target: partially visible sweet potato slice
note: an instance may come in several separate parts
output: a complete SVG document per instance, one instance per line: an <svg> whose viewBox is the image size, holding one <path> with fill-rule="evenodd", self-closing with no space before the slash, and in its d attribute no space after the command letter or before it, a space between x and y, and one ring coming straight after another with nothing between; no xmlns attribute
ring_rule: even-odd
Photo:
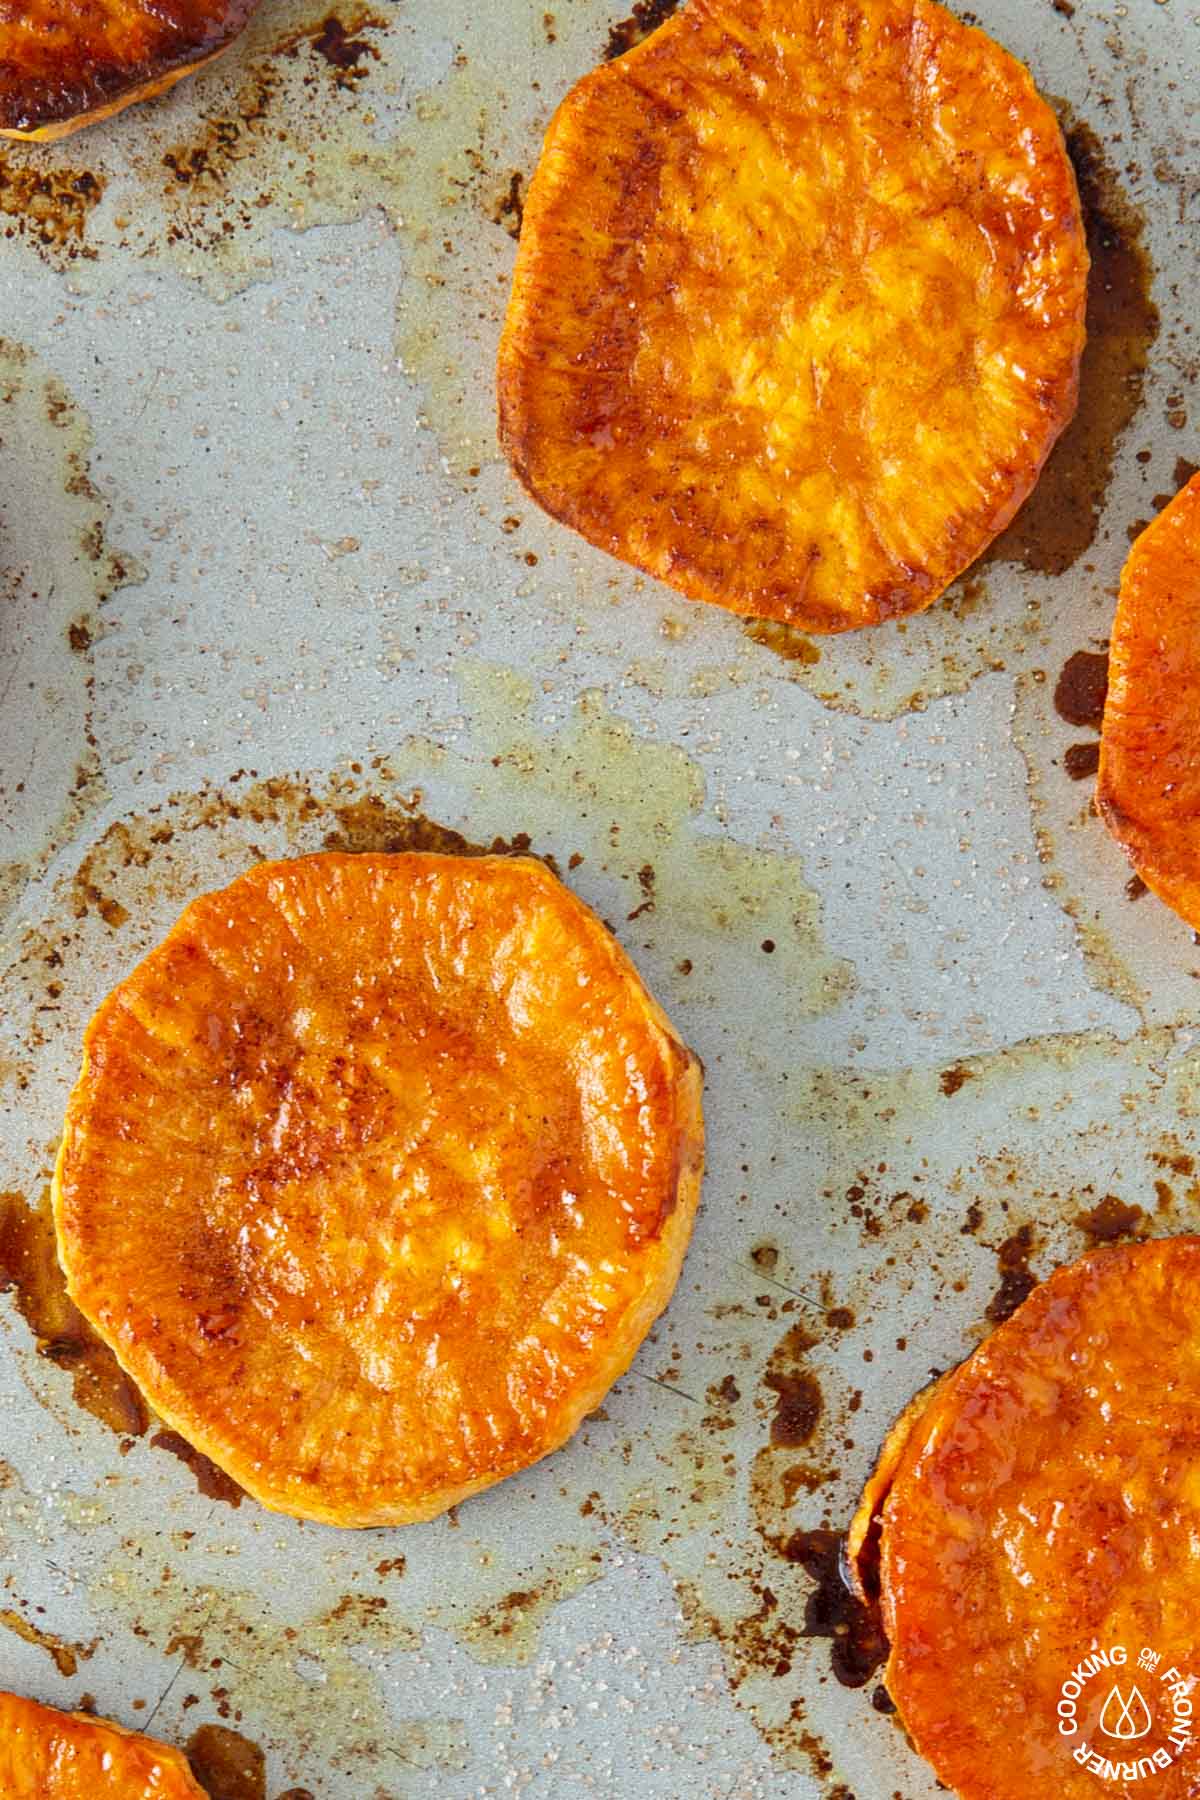
<svg viewBox="0 0 1200 1800"><path fill-rule="evenodd" d="M59 1248L71 1295L163 1418L268 1507L342 1526L401 1524L430 1517L558 1448L622 1373L673 1290L691 1230L702 1165L701 1074L604 924L539 862L525 858L325 854L262 866L191 905L171 933L102 1004L86 1035L83 1070L69 1103L54 1192Z"/></svg>
<svg viewBox="0 0 1200 1800"><path fill-rule="evenodd" d="M826 632L924 609L1013 516L1075 406L1088 264L1075 179L1056 120L1023 65L932 0L694 0L634 51L581 79L555 114L528 196L498 370L500 438L518 476L540 504L592 542L696 599Z"/></svg>
<svg viewBox="0 0 1200 1800"><path fill-rule="evenodd" d="M1092 1755L1115 1765L1102 1790L1125 1800L1149 1792L1169 1800L1189 1800L1200 1791L1200 1748L1177 1730L1200 1665L1200 1238L1190 1236L1097 1250L1051 1277L955 1371L941 1381L907 1432L882 1510L880 1569L883 1621L891 1648L885 1681L914 1745L961 1800L1093 1800L1101 1789ZM1146 1732L1121 1731L1119 1714L1128 1700Z"/></svg>
<svg viewBox="0 0 1200 1800"><path fill-rule="evenodd" d="M883 1510L908 1444L931 1402L949 1376L941 1376L915 1395L889 1430L874 1468L863 1489L845 1540L845 1569L854 1592L864 1604L875 1606L879 1600L879 1543Z"/></svg>
<svg viewBox="0 0 1200 1800"><path fill-rule="evenodd" d="M31 0L27 3L0 0L0 137L57 139L117 112L130 103L156 95L222 51L243 28L258 0Z"/></svg>
<svg viewBox="0 0 1200 1800"><path fill-rule="evenodd" d="M1097 793L1098 809L1145 883L1196 929L1200 929L1200 475L1195 475L1135 541L1124 568L1110 648L1108 689L1103 719Z"/></svg>
<svg viewBox="0 0 1200 1800"><path fill-rule="evenodd" d="M66 1713L8 1693L0 1693L0 1794L7 1800L206 1800L181 1752L106 1721L83 1714Z"/></svg>

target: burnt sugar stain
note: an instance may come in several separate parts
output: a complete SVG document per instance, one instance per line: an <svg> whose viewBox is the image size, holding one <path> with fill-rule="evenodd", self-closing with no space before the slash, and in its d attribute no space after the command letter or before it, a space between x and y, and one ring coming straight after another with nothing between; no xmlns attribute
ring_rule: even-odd
<svg viewBox="0 0 1200 1800"><path fill-rule="evenodd" d="M34 147L7 146L0 153L0 234L8 241L20 240L32 245L47 263L60 268L80 257L94 257L95 252L86 242L88 219L103 196L104 182L90 169L54 166Z"/></svg>
<svg viewBox="0 0 1200 1800"><path fill-rule="evenodd" d="M36 1625L21 1612L11 1608L0 1608L0 1625L24 1641L45 1651L53 1662L59 1674L65 1678L73 1678L77 1675L79 1663L90 1659L98 1647L99 1639L94 1639L88 1644L72 1643Z"/></svg>
<svg viewBox="0 0 1200 1800"><path fill-rule="evenodd" d="M603 60L610 61L620 57L646 38L678 10L682 0L635 0L631 15L610 27L602 54Z"/></svg>
<svg viewBox="0 0 1200 1800"><path fill-rule="evenodd" d="M811 667L821 660L820 648L796 628L784 622L762 618L750 618L742 626L743 635L751 640L770 649L783 660Z"/></svg>
<svg viewBox="0 0 1200 1800"><path fill-rule="evenodd" d="M278 58L295 58L305 49L333 76L339 88L354 88L381 53L362 33L387 30L387 19L362 7L337 14L324 9L317 21L303 25L276 41L272 55L247 66L246 75L232 103L224 110L204 115L196 138L169 147L161 157L164 196L187 196L198 189L196 198L207 204L222 196L238 168L259 145L279 135L285 85ZM188 239L193 231L187 215L179 214L168 227L172 243Z"/></svg>
<svg viewBox="0 0 1200 1800"><path fill-rule="evenodd" d="M886 1661L889 1649L877 1608L864 1602L852 1591L845 1573L845 1534L827 1527L792 1532L784 1547L785 1558L803 1568L815 1584L806 1600L802 1637L829 1639L832 1672L841 1685L855 1690L867 1685Z"/></svg>
<svg viewBox="0 0 1200 1800"><path fill-rule="evenodd" d="M20 1194L0 1193L0 1292L12 1292L19 1312L37 1339L39 1354L71 1373L75 1402L124 1439L143 1435L148 1427L148 1413L139 1391L69 1298L59 1264L48 1192L37 1207L31 1208Z"/></svg>
<svg viewBox="0 0 1200 1800"><path fill-rule="evenodd" d="M1125 884L1124 892L1126 899L1132 902L1141 899L1149 890L1144 880L1138 875L1134 873Z"/></svg>
<svg viewBox="0 0 1200 1800"><path fill-rule="evenodd" d="M1057 679L1053 699L1055 710L1065 722L1077 727L1100 728L1108 689L1108 654L1079 650L1069 657Z"/></svg>
<svg viewBox="0 0 1200 1800"><path fill-rule="evenodd" d="M420 812L387 801L378 794L368 793L350 800L320 802L301 792L298 797L298 810L303 815L306 801L311 800L311 816L328 812L336 822L324 835L324 848L358 854L419 852L465 856L532 856L545 863L556 876L561 872L553 855L537 853L529 834L521 832L485 841L472 840L454 828L445 825ZM282 784L269 782L263 785L268 789Z"/></svg>
<svg viewBox="0 0 1200 1800"><path fill-rule="evenodd" d="M268 69L254 70L238 97L235 110L206 118L200 139L175 145L164 151L160 165L165 172L165 190L168 195L201 187L207 195L221 187L229 173L248 153L255 140L265 132L272 101L282 84ZM172 226L177 238L184 236L183 225Z"/></svg>
<svg viewBox="0 0 1200 1800"><path fill-rule="evenodd" d="M358 81L366 74L368 62L380 60L380 49L363 33L378 33L388 30L389 19L364 5L355 8L327 9L314 21L293 29L276 43L276 52L294 57L305 47L335 72L340 84Z"/></svg>
<svg viewBox="0 0 1200 1800"><path fill-rule="evenodd" d="M198 1491L205 1497L225 1503L235 1508L239 1507L245 1493L234 1480L178 1433L169 1429L161 1429L150 1440L151 1446L174 1456L188 1467L195 1479Z"/></svg>
<svg viewBox="0 0 1200 1800"><path fill-rule="evenodd" d="M1090 778L1098 772L1100 756L1100 746L1098 742L1072 744L1065 752L1063 758L1063 767L1069 778L1076 781Z"/></svg>
<svg viewBox="0 0 1200 1800"><path fill-rule="evenodd" d="M767 1375L765 1384L777 1394L776 1410L770 1426L770 1441L774 1446L797 1447L810 1443L824 1408L821 1390L815 1377L806 1370L787 1374L781 1372Z"/></svg>
<svg viewBox="0 0 1200 1800"><path fill-rule="evenodd" d="M1200 465L1181 456L1176 461L1173 473L1173 481L1176 492L1180 491L1195 475L1200 474Z"/></svg>
<svg viewBox="0 0 1200 1800"><path fill-rule="evenodd" d="M541 1603L543 1597L538 1591L531 1589L517 1589L509 1592L498 1599L479 1620L493 1635L502 1638L511 1636L520 1625L524 1617Z"/></svg>
<svg viewBox="0 0 1200 1800"><path fill-rule="evenodd" d="M1069 569L1094 541L1111 478L1117 441L1140 408L1150 350L1159 332L1159 313L1151 297L1153 266L1145 244L1145 218L1127 195L1098 135L1063 103L1058 107L1079 188L1091 261L1086 316L1087 341L1081 362L1079 408L1049 456L1035 488L1011 524L988 551L984 560L1017 564L1036 572L1057 576Z"/></svg>
<svg viewBox="0 0 1200 1800"><path fill-rule="evenodd" d="M985 1317L993 1326L1002 1323L1014 1313L1038 1284L1038 1278L1029 1267L1029 1257L1035 1247L1033 1227L1025 1223L996 1249L1000 1280L996 1291L985 1310Z"/></svg>
<svg viewBox="0 0 1200 1800"><path fill-rule="evenodd" d="M1134 1235L1144 1220L1144 1211L1138 1204L1122 1202L1117 1196L1109 1194L1103 1197L1097 1205L1076 1215L1073 1222L1093 1244L1109 1243Z"/></svg>
<svg viewBox="0 0 1200 1800"><path fill-rule="evenodd" d="M941 1094L946 1097L952 1097L961 1090L965 1083L973 1078L973 1071L960 1063L944 1070L939 1075L939 1086Z"/></svg>
<svg viewBox="0 0 1200 1800"><path fill-rule="evenodd" d="M515 169L510 175L508 184L497 201L493 211L493 222L502 224L514 240L519 240L523 223L524 201L524 175Z"/></svg>
<svg viewBox="0 0 1200 1800"><path fill-rule="evenodd" d="M328 15L311 39L313 51L344 77L359 79L366 74L365 59L379 60L380 52L368 39L358 34L369 25L378 28L383 22L366 15L360 15L358 22L349 29L337 16Z"/></svg>
<svg viewBox="0 0 1200 1800"><path fill-rule="evenodd" d="M220 1725L210 1724L201 1727L187 1740L186 1753L196 1779L213 1800L266 1800L266 1760L261 1748L235 1731Z"/></svg>
<svg viewBox="0 0 1200 1800"><path fill-rule="evenodd" d="M800 1447L809 1443L814 1435L824 1409L821 1389L814 1373L805 1364L805 1356L817 1340L804 1324L796 1324L790 1328L772 1354L763 1378L763 1385L776 1395L775 1412L770 1425L770 1443L778 1447Z"/></svg>

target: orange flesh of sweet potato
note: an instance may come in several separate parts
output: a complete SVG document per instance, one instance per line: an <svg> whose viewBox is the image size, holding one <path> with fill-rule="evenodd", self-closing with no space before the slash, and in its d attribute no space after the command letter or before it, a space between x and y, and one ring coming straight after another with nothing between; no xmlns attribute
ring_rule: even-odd
<svg viewBox="0 0 1200 1800"><path fill-rule="evenodd" d="M1110 647L1108 689L1103 719L1097 789L1098 809L1145 883L1192 926L1200 930L1200 475L1193 477L1134 543L1124 567Z"/></svg>
<svg viewBox="0 0 1200 1800"><path fill-rule="evenodd" d="M677 1279L698 1196L702 1139L699 1072L607 929L537 861L410 854L312 857L262 866L190 906L168 938L110 995L87 1030L83 1072L70 1100L54 1191L60 1254L73 1298L165 1420L267 1506L340 1525L403 1523L429 1517L559 1447L623 1371Z"/></svg>
<svg viewBox="0 0 1200 1800"><path fill-rule="evenodd" d="M0 137L58 138L114 113L136 100L152 97L224 49L243 28L258 0L0 0Z"/></svg>
<svg viewBox="0 0 1200 1800"><path fill-rule="evenodd" d="M182 1753L111 1723L87 1715L65 1713L7 1693L0 1693L0 1792L6 1800L206 1800Z"/></svg>
<svg viewBox="0 0 1200 1800"><path fill-rule="evenodd" d="M884 1624L891 1647L885 1682L914 1745L961 1800L1021 1800L1052 1794L1067 1800L1093 1800L1102 1783L1073 1754L1082 1744L1119 1767L1165 1748L1172 1760L1140 1776L1105 1778L1102 1791L1124 1800L1149 1792L1175 1800L1200 1792L1200 1745L1170 1745L1175 1716L1167 1672L1196 1677L1200 1613L1200 1237L1183 1237L1096 1251L1053 1275L955 1371L937 1386L901 1451L883 1507L880 1572ZM1151 1731L1135 1742L1107 1736L1102 1727L1114 1682L1126 1700L1136 1684L1151 1716ZM1126 1660L1099 1667L1074 1696L1075 1718L1060 1714L1063 1689L1084 1656L1117 1648ZM1149 1670L1138 1662L1144 1649L1160 1658Z"/></svg>
<svg viewBox="0 0 1200 1800"><path fill-rule="evenodd" d="M581 79L554 116L528 196L498 368L500 439L519 478L542 506L592 542L692 597L821 632L858 626L925 608L1013 516L1075 408L1088 263L1076 185L1057 122L1020 63L931 0L694 0L637 49Z"/></svg>

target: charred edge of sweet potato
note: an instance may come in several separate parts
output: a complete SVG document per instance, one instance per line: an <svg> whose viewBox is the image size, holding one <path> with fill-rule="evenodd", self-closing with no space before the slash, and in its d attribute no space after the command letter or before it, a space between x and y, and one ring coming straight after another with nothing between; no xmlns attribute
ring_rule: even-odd
<svg viewBox="0 0 1200 1800"><path fill-rule="evenodd" d="M67 60L54 78L29 76L15 60L0 58L0 137L28 141L55 141L115 115L129 105L156 97L223 54L240 35L258 5L258 0L237 0L224 6L214 28L187 36L178 28L172 35L165 31L163 48L128 66L105 60L84 42L77 43L73 66Z"/></svg>

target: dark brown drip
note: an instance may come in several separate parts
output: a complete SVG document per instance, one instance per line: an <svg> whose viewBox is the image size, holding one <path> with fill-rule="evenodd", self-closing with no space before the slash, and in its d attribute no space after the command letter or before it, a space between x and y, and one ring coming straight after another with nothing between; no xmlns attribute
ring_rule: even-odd
<svg viewBox="0 0 1200 1800"><path fill-rule="evenodd" d="M1084 742L1069 746L1063 756L1063 765L1066 773L1073 780L1083 780L1094 776L1098 772L1100 756L1100 746L1098 742Z"/></svg>
<svg viewBox="0 0 1200 1800"><path fill-rule="evenodd" d="M1094 1243L1105 1243L1128 1237L1133 1234L1142 1223L1144 1216L1143 1209L1137 1204L1122 1202L1116 1195L1105 1195L1095 1207L1076 1215L1074 1223Z"/></svg>
<svg viewBox="0 0 1200 1800"><path fill-rule="evenodd" d="M262 1750L240 1734L223 1726L212 1724L201 1726L188 1740L186 1752L197 1781L204 1787L212 1800L266 1800L266 1762Z"/></svg>
<svg viewBox="0 0 1200 1800"><path fill-rule="evenodd" d="M30 1208L19 1193L0 1194L0 1291L12 1292L19 1312L36 1336L39 1354L70 1372L76 1402L121 1437L141 1436L148 1427L148 1414L140 1393L70 1299L59 1263L48 1193L36 1208Z"/></svg>
<svg viewBox="0 0 1200 1800"><path fill-rule="evenodd" d="M681 0L635 0L631 15L611 27L602 54L603 60L610 61L624 54L646 38L678 10Z"/></svg>
<svg viewBox="0 0 1200 1800"><path fill-rule="evenodd" d="M1108 657L1106 653L1077 651L1069 657L1058 678L1054 692L1054 708L1065 722L1078 727L1101 728L1108 685Z"/></svg>
<svg viewBox="0 0 1200 1800"><path fill-rule="evenodd" d="M1012 1315L1038 1284L1038 1278L1029 1267L1028 1259L1033 1247L1033 1228L1028 1224L1023 1226L999 1246L996 1252L1001 1279L997 1290L985 1311L985 1318L994 1325L1002 1323Z"/></svg>
<svg viewBox="0 0 1200 1800"><path fill-rule="evenodd" d="M168 1429L161 1429L150 1440L152 1447L173 1455L187 1466L195 1478L198 1491L205 1497L223 1502L235 1508L240 1507L245 1491L228 1475L178 1433Z"/></svg>
<svg viewBox="0 0 1200 1800"><path fill-rule="evenodd" d="M1081 363L1079 408L1046 461L1037 485L1014 520L986 554L986 560L1017 564L1053 576L1064 573L1094 541L1112 475L1116 443L1141 406L1150 350L1159 332L1159 313L1151 297L1154 270L1144 242L1146 220L1127 195L1098 135L1061 105L1066 143L1077 177L1091 262L1086 319L1087 340Z"/></svg>
<svg viewBox="0 0 1200 1800"><path fill-rule="evenodd" d="M869 1682L887 1659L888 1647L876 1603L867 1604L850 1589L845 1567L845 1539L842 1533L826 1528L794 1531L783 1548L787 1560L800 1565L816 1584L806 1600L803 1637L828 1639L831 1644L831 1665L836 1679L845 1687L859 1689Z"/></svg>

